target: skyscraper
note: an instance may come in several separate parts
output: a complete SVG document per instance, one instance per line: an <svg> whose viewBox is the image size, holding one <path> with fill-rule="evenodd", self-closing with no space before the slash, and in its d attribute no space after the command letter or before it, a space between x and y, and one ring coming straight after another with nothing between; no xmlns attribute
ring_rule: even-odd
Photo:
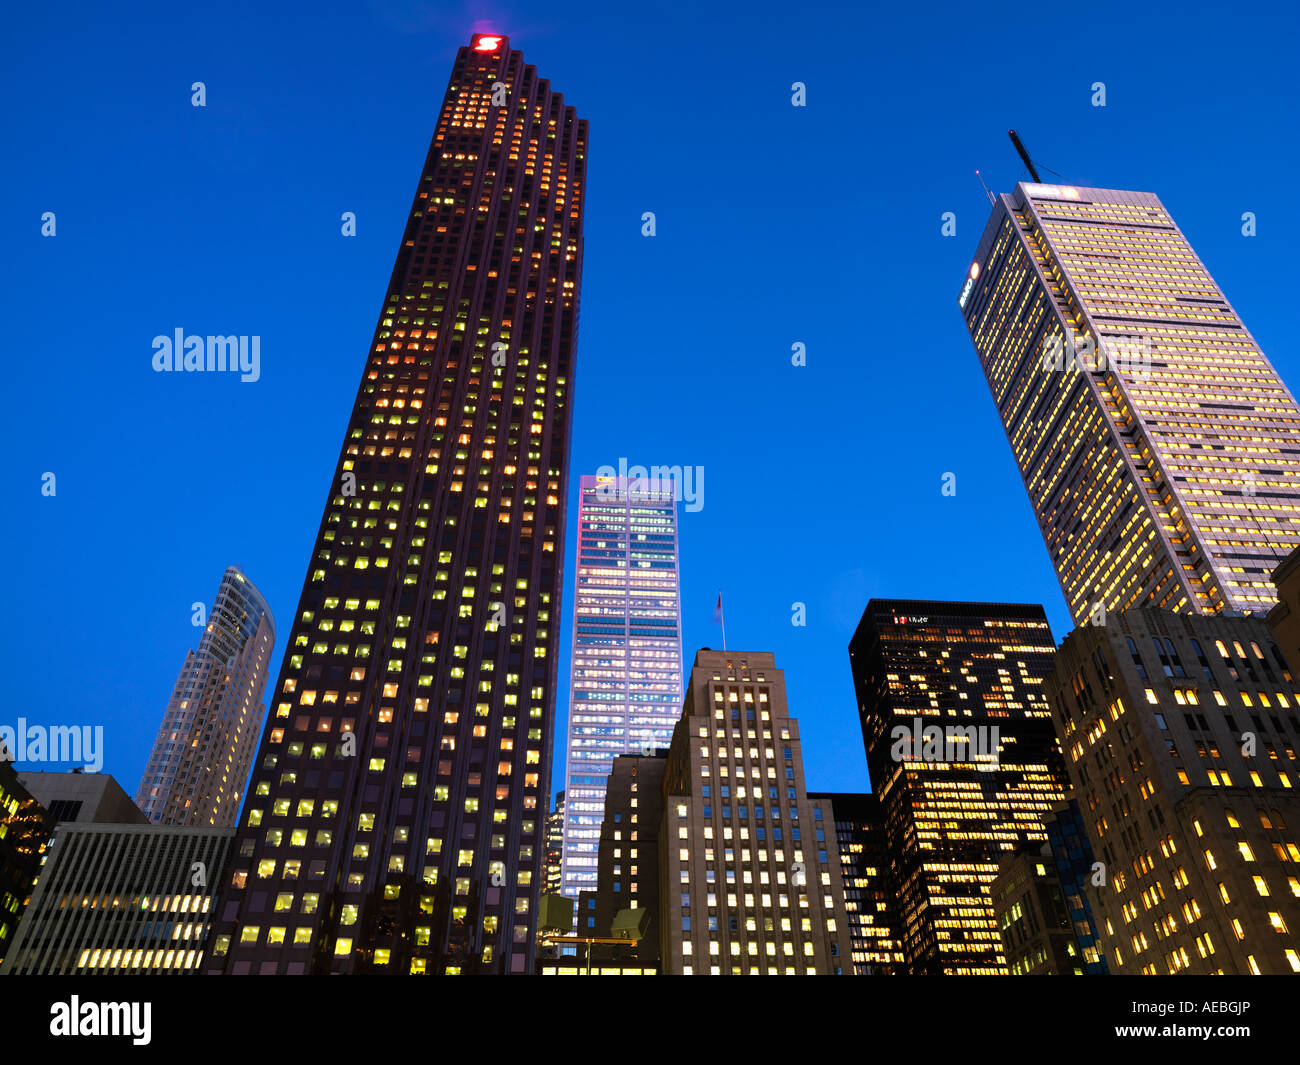
<svg viewBox="0 0 1300 1065"><path fill-rule="evenodd" d="M577 955L542 967L542 974L575 975L586 971L584 963L590 959L592 975L646 975L660 972L660 833L663 810L663 788L667 749L648 755L617 755L608 778L601 831L596 888L580 892L576 908L577 935L619 938L613 929L619 913L635 909L645 922L640 940L617 944L601 943L577 947Z"/></svg>
<svg viewBox="0 0 1300 1065"><path fill-rule="evenodd" d="M1296 974L1300 966L1300 687L1264 621L1257 617L1191 616L1153 609L1133 609L1097 625L1080 626L1063 641L1045 685L1076 798L1104 884L1088 881L1095 924L1111 972L1119 974Z"/></svg>
<svg viewBox="0 0 1300 1065"><path fill-rule="evenodd" d="M1040 605L940 602L872 599L848 647L873 793L880 797L906 971L911 974L985 975L1008 972L989 892L1002 855L1025 841L1047 841L1045 823L1066 787L1060 751L1042 686L1054 653L1053 638Z"/></svg>
<svg viewBox="0 0 1300 1065"><path fill-rule="evenodd" d="M228 827L234 824L265 718L263 698L275 639L274 618L263 596L236 565L226 568L197 650L187 652L136 795L136 803L153 824Z"/></svg>
<svg viewBox="0 0 1300 1065"><path fill-rule="evenodd" d="M810 793L809 800L830 805L838 843L844 888L845 905L851 936L852 972L857 975L895 975L905 971L905 958L902 952L882 809L878 797L870 793Z"/></svg>
<svg viewBox="0 0 1300 1065"><path fill-rule="evenodd" d="M852 974L852 933L844 903L844 887L831 801L811 799L806 791L798 721L789 715L783 673L768 652L722 652L703 649L696 654L683 709L673 735L664 774L663 814L660 830L660 930L663 971L668 974Z"/></svg>
<svg viewBox="0 0 1300 1065"><path fill-rule="evenodd" d="M1100 605L1109 612L1141 604L1194 613L1266 610L1276 600L1269 573L1300 541L1300 407L1158 198L1150 193L1023 183L997 200L958 299L1072 615L1080 622Z"/></svg>
<svg viewBox="0 0 1300 1065"><path fill-rule="evenodd" d="M561 882L563 834L565 799L563 789L555 795L554 804L546 819L545 862L544 894L559 894Z"/></svg>
<svg viewBox="0 0 1300 1065"><path fill-rule="evenodd" d="M616 755L666 749L681 711L682 677L676 488L672 481L652 478L581 477L574 604L562 894L576 899L580 891L594 889L606 783Z"/></svg>
<svg viewBox="0 0 1300 1065"><path fill-rule="evenodd" d="M534 953L536 899L542 886L554 708L568 450L581 266L587 127L502 35L479 34L459 50L407 221L329 491L282 669L203 968L228 973L527 973Z"/></svg>

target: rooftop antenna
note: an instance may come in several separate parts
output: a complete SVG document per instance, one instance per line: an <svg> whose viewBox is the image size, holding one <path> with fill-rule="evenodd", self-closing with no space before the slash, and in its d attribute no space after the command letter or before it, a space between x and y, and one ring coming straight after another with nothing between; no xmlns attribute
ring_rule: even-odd
<svg viewBox="0 0 1300 1065"><path fill-rule="evenodd" d="M1028 170L1035 184L1042 183L1039 175L1026 149L1018 136L1014 129L1007 132L1014 146L1022 161Z"/></svg>
<svg viewBox="0 0 1300 1065"><path fill-rule="evenodd" d="M996 201L994 196L982 179L980 171L976 169L975 173L989 201L991 206L996 206Z"/></svg>

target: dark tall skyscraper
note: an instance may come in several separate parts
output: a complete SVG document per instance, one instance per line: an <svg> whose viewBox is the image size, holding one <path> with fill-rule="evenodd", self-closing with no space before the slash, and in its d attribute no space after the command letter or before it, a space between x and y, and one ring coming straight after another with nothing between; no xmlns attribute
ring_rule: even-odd
<svg viewBox="0 0 1300 1065"><path fill-rule="evenodd" d="M881 799L906 971L915 974L1005 974L1007 969L989 892L1003 854L1026 841L1047 841L1044 823L1065 793L1064 767L1043 686L1055 650L1043 609L1037 605L871 600L849 647L872 790Z"/></svg>
<svg viewBox="0 0 1300 1065"><path fill-rule="evenodd" d="M345 434L240 823L235 854L217 911L203 969L230 973L524 973L531 970L549 791L573 369L581 266L587 127L502 35L477 35L458 52Z"/></svg>

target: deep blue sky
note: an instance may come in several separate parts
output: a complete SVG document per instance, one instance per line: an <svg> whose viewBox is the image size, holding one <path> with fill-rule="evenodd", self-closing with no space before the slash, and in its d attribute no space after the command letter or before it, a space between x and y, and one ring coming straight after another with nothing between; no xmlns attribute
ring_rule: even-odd
<svg viewBox="0 0 1300 1065"><path fill-rule="evenodd" d="M681 517L685 651L719 643L711 607L723 587L730 647L774 650L802 729L809 784L827 790L867 786L845 644L871 595L1043 602L1058 640L1070 629L1062 598L955 301L989 209L972 171L1003 192L1024 176L1004 132L1014 125L1037 159L1072 183L1156 191L1289 383L1298 385L1296 12L1291 5L1176 4L1157 14L1138 4L924 5L501 3L21 5L6 14L0 131L0 285L7 353L3 645L8 661L0 721L105 725L108 770L133 793L184 653L197 642L189 604L212 598L225 565L241 563L276 611L283 649L346 422L455 51L475 29L505 32L592 126L570 504L580 474L617 461L704 466L704 509ZM262 381L152 373L151 339L176 329L262 336ZM566 672L573 544L570 525L562 671ZM555 786L562 780L565 688L561 688ZM357 212L359 236L339 235L341 212ZM657 213L658 236L640 236L641 212ZM207 108L189 105L193 81L207 83ZM1258 237L1240 235L1242 212L1258 214ZM40 236L43 211L57 212L57 237ZM791 107L792 82L806 82L808 107ZM957 213L957 237L940 236L942 212ZM40 496L42 472L57 473L57 497ZM1106 82L1107 107L1091 107L1092 82ZM808 366L789 365L793 342L807 344ZM790 625L793 602L807 603L807 627ZM957 473L957 496L940 496L945 471Z"/></svg>

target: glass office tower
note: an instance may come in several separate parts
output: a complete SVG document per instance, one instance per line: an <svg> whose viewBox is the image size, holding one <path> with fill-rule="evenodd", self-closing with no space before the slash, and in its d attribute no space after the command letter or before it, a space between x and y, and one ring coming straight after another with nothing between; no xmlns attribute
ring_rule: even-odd
<svg viewBox="0 0 1300 1065"><path fill-rule="evenodd" d="M868 604L849 648L871 785L884 813L885 844L906 973L914 975L1004 975L1008 970L990 890L1003 856L1024 843L1049 839L1045 824L1069 787L1043 684L1055 655L1052 635L1040 605L872 599Z"/></svg>
<svg viewBox="0 0 1300 1065"><path fill-rule="evenodd" d="M582 890L594 890L606 783L617 755L667 749L682 707L682 661L679 594L676 484L660 478L582 476L579 506L579 536L574 601L568 760L566 770L562 894L576 899Z"/></svg>

